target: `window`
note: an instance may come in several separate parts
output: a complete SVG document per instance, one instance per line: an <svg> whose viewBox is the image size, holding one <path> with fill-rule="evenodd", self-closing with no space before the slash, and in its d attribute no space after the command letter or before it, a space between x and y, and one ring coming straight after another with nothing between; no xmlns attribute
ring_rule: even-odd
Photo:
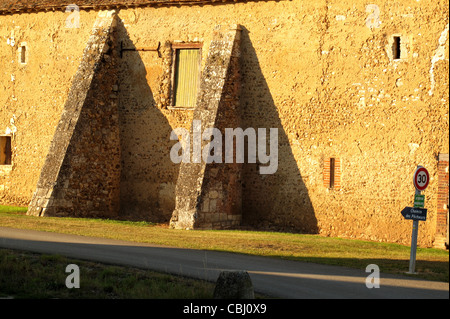
<svg viewBox="0 0 450 319"><path fill-rule="evenodd" d="M173 52L174 50L172 85L172 107L178 107L191 108L195 107L197 96L200 74L201 50L201 44L197 43L182 43L178 44L172 44Z"/></svg>
<svg viewBox="0 0 450 319"><path fill-rule="evenodd" d="M324 173L323 171L324 179L324 186L329 189L336 189L334 190L340 189L340 160L337 158L328 158L324 160Z"/></svg>
<svg viewBox="0 0 450 319"><path fill-rule="evenodd" d="M11 165L11 160L12 156L11 149L11 136L0 136L0 165Z"/></svg>

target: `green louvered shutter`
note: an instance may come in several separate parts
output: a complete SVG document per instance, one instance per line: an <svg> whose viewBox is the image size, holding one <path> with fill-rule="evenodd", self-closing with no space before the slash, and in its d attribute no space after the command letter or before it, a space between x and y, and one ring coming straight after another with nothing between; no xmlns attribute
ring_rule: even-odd
<svg viewBox="0 0 450 319"><path fill-rule="evenodd" d="M174 106L179 107L195 107L197 92L199 73L199 49L177 49L176 56L176 69L174 86Z"/></svg>

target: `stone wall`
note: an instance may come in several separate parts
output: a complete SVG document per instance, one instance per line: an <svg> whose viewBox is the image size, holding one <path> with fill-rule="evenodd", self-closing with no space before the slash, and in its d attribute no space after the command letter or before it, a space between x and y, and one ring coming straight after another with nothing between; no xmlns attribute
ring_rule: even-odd
<svg viewBox="0 0 450 319"><path fill-rule="evenodd" d="M254 228L318 233L323 235L405 243L410 243L411 223L401 217L400 210L412 204L414 193L412 176L418 164L430 170L431 183L424 193L429 220L420 223L419 245L432 246L437 230L438 153L449 154L448 83L448 1L383 1L375 5L361 0L325 0L310 2L294 1L263 1L181 6L146 7L119 10L117 40L127 48L160 47L159 51L125 51L118 65L118 98L121 153L120 210L119 215L168 222L175 207L175 191L180 165L170 162L170 132L177 127L190 128L195 111L188 109L174 109L170 107L171 42L202 42L202 65L204 69L215 25L242 25L240 48L240 69L241 81L239 107L241 128L279 128L278 171L271 175L259 175L260 162L242 166L242 224ZM13 166L0 170L1 199L5 203L26 203L31 199L38 177L94 21L96 13L82 11L79 29L65 29L63 24L67 15L59 12L0 16L0 59L17 61L18 47L7 44L13 33L17 43L27 42L29 61L24 68L17 63L6 64L0 79L0 127L12 134ZM325 180L330 158L335 158L340 168L339 187L329 188ZM396 60L393 47L399 37L400 57Z"/></svg>
<svg viewBox="0 0 450 319"><path fill-rule="evenodd" d="M0 135L10 135L12 142L12 166L0 166L0 199L3 204L28 205L34 191L52 139L79 64L97 14L96 12L83 12L79 28L66 28L65 24L68 14L61 12L50 12L14 15L0 15L0 59L1 63L0 74ZM19 63L19 50L22 44L26 44L26 64Z"/></svg>

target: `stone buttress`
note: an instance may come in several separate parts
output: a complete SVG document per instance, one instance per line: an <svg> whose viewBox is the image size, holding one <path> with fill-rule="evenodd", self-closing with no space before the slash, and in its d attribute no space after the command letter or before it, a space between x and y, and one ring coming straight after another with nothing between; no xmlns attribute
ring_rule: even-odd
<svg viewBox="0 0 450 319"><path fill-rule="evenodd" d="M73 80L71 88L53 138L28 210L28 215L44 216L115 217L118 213L119 208L120 158L120 149L117 96L114 91L117 81L117 65L114 37L114 30L116 15L114 11L101 11L98 15L78 69Z"/></svg>
<svg viewBox="0 0 450 319"><path fill-rule="evenodd" d="M204 158L198 163L181 163L176 189L176 206L170 222L170 227L178 229L220 229L239 225L242 219L241 206L242 199L241 172L242 163L225 163L222 156L222 163L205 163ZM201 131L210 128L216 128L220 130L223 138L225 128L239 128L239 90L240 86L239 63L239 47L241 31L240 27L236 25L229 28L216 26L207 59L202 75L199 94L194 112L192 131L196 129L195 125L201 125ZM202 151L209 141L202 141Z"/></svg>

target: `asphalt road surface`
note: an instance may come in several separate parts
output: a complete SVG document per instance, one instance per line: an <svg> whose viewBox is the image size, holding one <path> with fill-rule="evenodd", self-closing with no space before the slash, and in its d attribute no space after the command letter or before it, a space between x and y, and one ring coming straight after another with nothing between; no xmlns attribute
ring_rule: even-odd
<svg viewBox="0 0 450 319"><path fill-rule="evenodd" d="M43 253L57 254L78 259L90 260L104 263L130 266L208 280L216 282L221 270L246 270L251 277L255 291L279 298L288 299L423 299L449 299L449 283L420 280L380 273L379 288L367 288L365 279L374 273L355 269L261 257L229 253L176 248L107 239L6 228L0 227L0 247ZM82 277L83 268L79 268Z"/></svg>

